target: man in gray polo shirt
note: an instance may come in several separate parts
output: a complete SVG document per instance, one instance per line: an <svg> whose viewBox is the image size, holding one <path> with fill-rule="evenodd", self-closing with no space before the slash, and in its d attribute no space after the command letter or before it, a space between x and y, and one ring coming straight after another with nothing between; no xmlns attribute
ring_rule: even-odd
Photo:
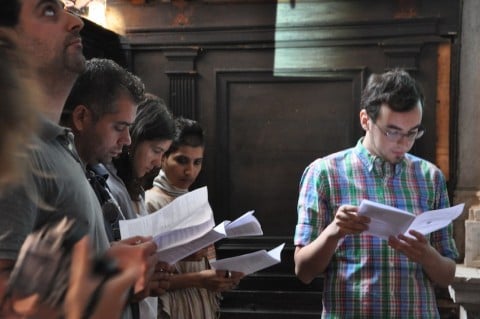
<svg viewBox="0 0 480 319"><path fill-rule="evenodd" d="M8 39L16 51L29 59L24 64L28 65L32 80L38 83L40 89L36 100L42 113L40 132L32 142L30 180L29 185L16 187L5 193L0 200L0 289L0 300L3 296L5 283L18 255L21 245L28 234L49 222L67 216L75 218L82 232L89 235L98 253L108 250L117 257L122 257L118 247L112 250L106 236L99 203L86 178L83 167L74 147L70 131L58 125L63 106L77 76L84 70L85 60L82 51L82 41L79 33L83 26L82 20L63 9L63 4L58 0L1 0L0 5L0 39ZM138 262L144 264L146 269L151 269L156 260L155 255L156 246L150 241L141 244L129 258L118 259L120 263ZM145 273L137 288L142 289L141 285L150 274Z"/></svg>

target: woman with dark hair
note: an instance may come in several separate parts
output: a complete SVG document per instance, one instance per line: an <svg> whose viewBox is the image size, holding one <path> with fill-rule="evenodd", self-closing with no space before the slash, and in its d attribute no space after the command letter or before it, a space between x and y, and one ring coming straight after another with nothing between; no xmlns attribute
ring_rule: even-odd
<svg viewBox="0 0 480 319"><path fill-rule="evenodd" d="M143 178L150 172L156 168L160 168L163 154L170 147L174 133L174 122L173 117L163 101L159 97L149 96L139 106L136 119L130 128L131 144L125 147L118 158L113 159L113 166L108 167L113 176L107 180L109 186L114 194L123 194L125 189L128 193L129 199L124 196L117 196L122 210L129 216L126 218L133 218L147 214L144 204ZM118 190L119 186L124 189Z"/></svg>
<svg viewBox="0 0 480 319"><path fill-rule="evenodd" d="M170 286L167 293L163 294L159 297L159 319L218 319L221 293L235 287L243 276L242 273L211 269L209 260L215 258L215 246L211 245L176 263L174 272L170 278ZM163 157L161 170L154 180L152 188L146 192L146 200L148 212L152 213L167 205L180 196L186 194L197 178L202 168L204 153L204 132L199 123L190 119L179 118L175 119L176 131L172 144Z"/></svg>

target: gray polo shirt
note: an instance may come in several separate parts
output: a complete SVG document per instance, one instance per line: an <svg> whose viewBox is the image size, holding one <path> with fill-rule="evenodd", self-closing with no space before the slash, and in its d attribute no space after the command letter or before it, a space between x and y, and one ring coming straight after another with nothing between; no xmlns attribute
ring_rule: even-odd
<svg viewBox="0 0 480 319"><path fill-rule="evenodd" d="M28 155L31 160L31 167L28 173L26 186L17 186L5 191L0 200L0 259L6 259L15 260L22 244L28 234L49 222L61 219L64 215L75 219L79 225L82 232L89 235L92 243L98 253L103 252L110 246L104 228L101 208L95 194L87 181L82 163L75 149L73 141L73 135L69 129L60 126L45 118L41 118L41 130L33 141L33 146Z"/></svg>

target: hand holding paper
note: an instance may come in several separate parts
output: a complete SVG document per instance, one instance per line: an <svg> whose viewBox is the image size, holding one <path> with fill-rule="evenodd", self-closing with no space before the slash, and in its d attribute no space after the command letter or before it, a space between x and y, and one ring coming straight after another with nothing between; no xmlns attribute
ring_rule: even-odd
<svg viewBox="0 0 480 319"><path fill-rule="evenodd" d="M136 235L153 236L161 260L168 263L173 264L199 250L210 245L223 238L231 238L245 236L255 236L263 234L260 224L253 215L254 211L249 211L233 221L225 221L215 227L212 210L208 202L207 188L203 187L179 197L169 204L156 212L146 216L130 220L121 220L119 224L122 238L128 238Z"/></svg>

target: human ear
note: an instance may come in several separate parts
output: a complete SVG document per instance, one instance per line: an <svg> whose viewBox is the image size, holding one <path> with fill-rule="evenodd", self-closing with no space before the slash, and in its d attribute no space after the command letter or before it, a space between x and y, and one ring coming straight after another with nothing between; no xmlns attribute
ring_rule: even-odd
<svg viewBox="0 0 480 319"><path fill-rule="evenodd" d="M365 109L362 109L359 114L361 127L364 129L362 130L368 131L368 125L369 117Z"/></svg>
<svg viewBox="0 0 480 319"><path fill-rule="evenodd" d="M90 124L92 121L92 114L91 112L86 106L82 105L77 105L74 109L72 113L72 121L73 129L76 131L81 132L85 130Z"/></svg>
<svg viewBox="0 0 480 319"><path fill-rule="evenodd" d="M161 168L163 168L167 160L168 156L164 154L162 155L161 164Z"/></svg>

